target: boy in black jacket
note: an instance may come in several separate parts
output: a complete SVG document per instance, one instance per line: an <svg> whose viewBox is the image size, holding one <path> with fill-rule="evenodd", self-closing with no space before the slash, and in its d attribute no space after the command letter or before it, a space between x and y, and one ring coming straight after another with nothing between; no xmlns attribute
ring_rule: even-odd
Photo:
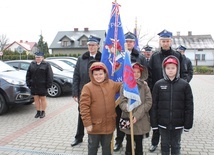
<svg viewBox="0 0 214 155"><path fill-rule="evenodd" d="M153 130L159 130L161 137L161 149L162 155L169 155L170 153L174 155L179 155L181 146L180 141L181 143L181 135L183 131L188 131L192 128L193 122L193 96L191 88L189 84L185 80L181 79L179 75L180 65L179 60L175 57L171 55L164 59L163 64L162 62L163 74L164 78L156 82L154 86L152 94L153 102L151 113L151 123ZM171 152L170 150L171 147Z"/></svg>

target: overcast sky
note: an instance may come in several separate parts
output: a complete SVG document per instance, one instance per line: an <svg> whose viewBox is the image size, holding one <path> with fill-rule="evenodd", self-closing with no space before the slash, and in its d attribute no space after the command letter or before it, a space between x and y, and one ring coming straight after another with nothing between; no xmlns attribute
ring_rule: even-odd
<svg viewBox="0 0 214 155"><path fill-rule="evenodd" d="M18 41L20 40L38 42L40 33L42 33L49 46L52 42L58 31L73 31L74 28L78 28L82 31L86 26L91 30L107 30L110 17L110 13L113 0L53 0L0 0L0 12L1 16L0 29L0 35L4 34L9 38L9 42ZM135 24L135 19L137 18L138 31L141 30L140 34L142 35L149 34L140 41L144 44L149 37L150 38L164 29L166 29L176 34L179 30L181 35L187 35L188 31L192 31L192 35L203 34L210 34L214 37L214 23L213 19L214 11L211 0L135 0L116 0L121 5L120 10L120 14L124 32L133 31Z"/></svg>

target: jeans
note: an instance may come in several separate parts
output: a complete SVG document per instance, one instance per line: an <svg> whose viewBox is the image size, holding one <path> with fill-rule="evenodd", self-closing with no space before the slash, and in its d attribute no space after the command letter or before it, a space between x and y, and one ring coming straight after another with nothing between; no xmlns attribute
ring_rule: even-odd
<svg viewBox="0 0 214 155"><path fill-rule="evenodd" d="M169 130L161 128L159 128L160 133L161 137L161 149L162 155L169 155L170 153L170 147L171 149L171 155L180 155L181 143L181 135L183 131L183 129L177 129Z"/></svg>
<svg viewBox="0 0 214 155"><path fill-rule="evenodd" d="M88 134L88 155L97 155L99 143L101 143L102 149L102 155L111 155L111 142L113 134L113 133L111 134Z"/></svg>

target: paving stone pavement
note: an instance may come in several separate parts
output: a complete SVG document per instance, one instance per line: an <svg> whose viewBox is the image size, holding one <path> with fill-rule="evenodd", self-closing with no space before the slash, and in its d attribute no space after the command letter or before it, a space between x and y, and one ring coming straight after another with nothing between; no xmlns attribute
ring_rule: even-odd
<svg viewBox="0 0 214 155"><path fill-rule="evenodd" d="M82 144L71 148L70 143L74 138L76 131L77 118L78 114L77 105L69 94L64 96L56 98L48 98L48 106L45 118L41 119L40 118L36 119L34 117L36 111L33 104L31 105L19 106L11 108L9 112L4 115L0 116L0 155L38 155L36 154L45 155L87 155L87 133ZM182 138L182 155L214 155L214 103L214 75L194 75L193 79L190 83L194 94L194 127L187 133L183 133ZM143 140L144 154L147 155L160 155L160 145L155 152L151 153L148 150L151 138L148 138ZM112 153L115 155L124 155L126 142L124 140L122 149L118 152ZM98 154L101 155L101 147Z"/></svg>

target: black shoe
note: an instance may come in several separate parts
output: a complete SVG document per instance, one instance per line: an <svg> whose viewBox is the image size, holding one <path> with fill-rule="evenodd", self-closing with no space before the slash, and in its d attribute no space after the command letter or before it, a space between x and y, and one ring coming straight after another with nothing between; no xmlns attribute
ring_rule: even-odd
<svg viewBox="0 0 214 155"><path fill-rule="evenodd" d="M125 152L125 155L132 155L132 152Z"/></svg>
<svg viewBox="0 0 214 155"><path fill-rule="evenodd" d="M156 150L157 146L158 145L151 145L149 149L150 152L154 152Z"/></svg>
<svg viewBox="0 0 214 155"><path fill-rule="evenodd" d="M37 112L35 116L35 118L36 118L40 117L40 113L42 112L38 111Z"/></svg>
<svg viewBox="0 0 214 155"><path fill-rule="evenodd" d="M114 152L116 152L120 150L121 147L122 149L122 143L116 143L114 147Z"/></svg>
<svg viewBox="0 0 214 155"><path fill-rule="evenodd" d="M82 143L82 140L75 139L71 144L72 147L78 145L80 143Z"/></svg>
<svg viewBox="0 0 214 155"><path fill-rule="evenodd" d="M45 111L42 111L40 114L40 118L44 118L45 116Z"/></svg>
<svg viewBox="0 0 214 155"><path fill-rule="evenodd" d="M149 132L145 134L145 137L148 138L149 136Z"/></svg>

